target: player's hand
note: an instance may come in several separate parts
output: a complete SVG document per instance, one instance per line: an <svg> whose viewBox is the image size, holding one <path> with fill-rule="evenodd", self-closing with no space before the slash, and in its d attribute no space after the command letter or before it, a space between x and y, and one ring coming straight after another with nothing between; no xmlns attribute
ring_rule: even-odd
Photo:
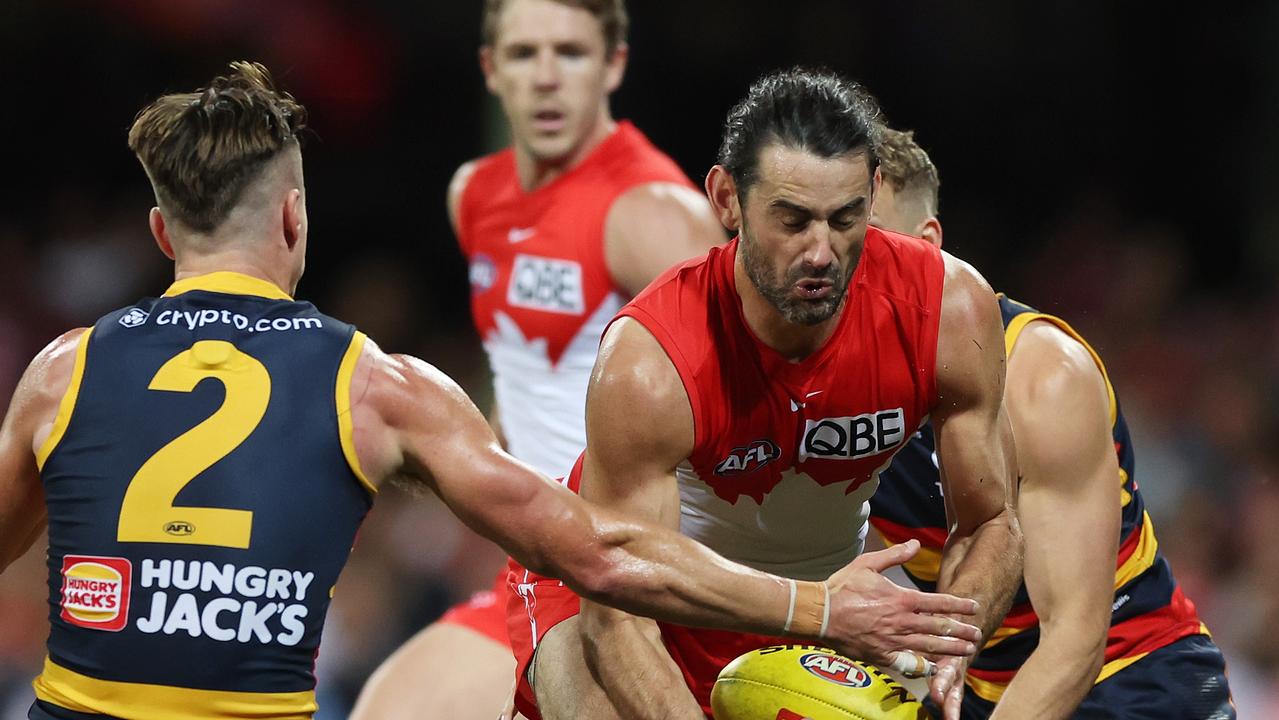
<svg viewBox="0 0 1279 720"><path fill-rule="evenodd" d="M912 540L881 551L864 554L828 579L830 616L825 640L836 649L850 656L888 667L909 654L970 658L976 651L982 634L977 627L955 618L974 616L978 611L978 602L941 593L927 593L900 587L880 574L886 569L906 562L918 552L919 542Z"/></svg>
<svg viewBox="0 0 1279 720"><path fill-rule="evenodd" d="M969 659L957 657L948 657L937 660L935 673L929 678L929 694L938 707L943 709L943 720L959 720L965 683L964 679Z"/></svg>

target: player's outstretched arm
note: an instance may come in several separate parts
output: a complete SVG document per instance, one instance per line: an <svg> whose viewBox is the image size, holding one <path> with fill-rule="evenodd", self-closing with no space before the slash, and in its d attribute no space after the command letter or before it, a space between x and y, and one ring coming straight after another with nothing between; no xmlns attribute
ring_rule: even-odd
<svg viewBox="0 0 1279 720"><path fill-rule="evenodd" d="M45 444L54 428L54 422L72 376L76 353L85 331L81 328L68 332L56 339L37 355L28 367L14 392L0 432L0 571L25 553L45 527L47 516L36 454Z"/></svg>
<svg viewBox="0 0 1279 720"><path fill-rule="evenodd" d="M1102 665L1110 618L1121 511L1118 464L1113 444L1110 388L1088 349L1060 329L1045 322L1031 322L1021 334L1009 360L1006 400L1014 431L1022 479L1017 510L1025 539L1025 581L1040 624L1040 642L1005 692L991 718L1042 718L1046 720L1070 717L1092 687Z"/></svg>
<svg viewBox="0 0 1279 720"><path fill-rule="evenodd" d="M606 218L604 237L606 263L614 282L632 296L636 295L669 267L703 254L726 239L723 227L715 217L703 193L684 186L662 182L644 184L628 190L614 201Z"/></svg>
<svg viewBox="0 0 1279 720"><path fill-rule="evenodd" d="M395 478L434 489L467 524L501 545L530 570L559 578L584 597L633 612L690 625L781 635L788 616L791 581L734 564L692 540L659 526L623 517L593 505L503 452L478 410L460 388L445 375L417 358L387 355L369 341L357 366L351 389L354 441L361 468L374 485ZM916 650L965 655L977 629L940 618L903 618L907 613L976 613L975 602L936 594L916 603L913 591L902 590L903 616L895 624L929 636ZM857 602L842 582L796 584L806 597L830 597L830 640L839 651L851 652L844 629L856 625ZM796 623L795 638L820 640L819 627ZM801 605L793 615L814 611Z"/></svg>
<svg viewBox="0 0 1279 720"><path fill-rule="evenodd" d="M942 559L937 590L979 600L984 612L978 621L987 639L1006 614L1022 571L1022 538L1015 511L1017 469L1011 429L1002 401L1005 377L1005 355L1002 324L994 293L972 267L943 252L946 272L936 361L938 402L932 414L936 429L938 454L950 531ZM930 684L933 699L944 708L946 719L958 718L966 663L951 661L943 663Z"/></svg>

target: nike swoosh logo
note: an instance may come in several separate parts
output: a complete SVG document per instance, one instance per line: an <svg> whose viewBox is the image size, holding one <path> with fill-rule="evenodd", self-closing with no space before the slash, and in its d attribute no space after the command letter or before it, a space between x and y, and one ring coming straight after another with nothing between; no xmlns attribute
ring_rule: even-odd
<svg viewBox="0 0 1279 720"><path fill-rule="evenodd" d="M815 391L811 392L806 395L806 399L818 395L825 391L819 390L819 391Z"/></svg>
<svg viewBox="0 0 1279 720"><path fill-rule="evenodd" d="M535 228L530 227L528 228L511 228L508 232L508 240L510 244L514 244L522 242L531 238L536 234Z"/></svg>

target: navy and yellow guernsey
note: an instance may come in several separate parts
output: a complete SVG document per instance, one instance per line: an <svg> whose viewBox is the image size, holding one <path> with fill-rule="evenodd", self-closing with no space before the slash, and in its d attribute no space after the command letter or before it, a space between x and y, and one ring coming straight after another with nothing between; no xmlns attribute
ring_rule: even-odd
<svg viewBox="0 0 1279 720"><path fill-rule="evenodd" d="M223 272L178 281L163 295L104 316L81 338L70 384L48 440L37 454L48 508L50 631L46 664L34 683L37 699L31 718L309 718L316 709L313 667L334 585L372 500L373 489L359 469L350 432L349 385L365 336L261 279Z"/></svg>
<svg viewBox="0 0 1279 720"><path fill-rule="evenodd" d="M1134 457L1127 426L1110 381L1106 376L1115 448L1119 465L1116 499L1123 509L1115 576L1113 610L1099 683L1155 650L1188 636L1207 633L1191 601L1183 595L1161 553L1134 475ZM923 547L904 568L910 579L923 590L935 590L947 528L931 422L925 425L895 458L890 468L882 473L879 487L872 499L871 523L890 546L917 537ZM1010 612L971 665L966 681L971 694L992 703L997 702L1012 678L1038 644L1038 621L1024 584L1017 591ZM1105 369L1097 353L1063 320L1037 311L1000 295L1007 353L1011 353L1022 330L1032 321L1046 321L1056 326L1086 347L1105 376Z"/></svg>

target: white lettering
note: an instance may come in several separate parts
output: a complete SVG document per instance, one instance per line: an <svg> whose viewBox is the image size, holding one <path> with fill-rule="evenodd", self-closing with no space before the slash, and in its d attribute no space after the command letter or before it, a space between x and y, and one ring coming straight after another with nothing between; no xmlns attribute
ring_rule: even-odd
<svg viewBox="0 0 1279 720"><path fill-rule="evenodd" d="M281 569L270 569L268 576L265 597L270 598L274 598L289 599L289 585L291 577L290 571Z"/></svg>
<svg viewBox="0 0 1279 720"><path fill-rule="evenodd" d="M189 593L183 593L178 596L174 603L172 611L163 628L163 633L169 635L175 634L179 630L185 630L192 637L198 637L201 633L199 610L195 597Z"/></svg>
<svg viewBox="0 0 1279 720"><path fill-rule="evenodd" d="M167 603L167 594L162 591L156 591L152 597L152 604L150 616L139 618L136 625L141 632L152 634L161 630Z"/></svg>
<svg viewBox="0 0 1279 720"><path fill-rule="evenodd" d="M229 562L219 568L215 563L205 561L202 565L202 575L200 585L200 589L205 592L209 592L215 585L221 594L231 594L233 587L233 582L235 571L235 566Z"/></svg>
<svg viewBox="0 0 1279 720"><path fill-rule="evenodd" d="M201 615L201 623L204 634L213 639L225 642L235 639L236 631L229 628L223 628L217 624L217 616L222 612L234 612L241 609L241 603L237 600L229 598L217 598L207 603Z"/></svg>
<svg viewBox="0 0 1279 720"><path fill-rule="evenodd" d="M280 643L287 646L295 646L300 642L304 634L305 627L301 620L307 616L309 610L303 605L292 605L284 609L281 618L281 623L288 632L277 635L276 640Z"/></svg>
<svg viewBox="0 0 1279 720"><path fill-rule="evenodd" d="M160 588L169 588L171 573L171 561L167 559L156 562L150 559L143 559L140 584L145 588L150 587L154 584Z"/></svg>
<svg viewBox="0 0 1279 720"><path fill-rule="evenodd" d="M294 570L292 573L296 588L295 599L299 601L304 601L308 587L314 579L314 573L310 572L303 573Z"/></svg>
<svg viewBox="0 0 1279 720"><path fill-rule="evenodd" d="M263 595L265 588L265 582L266 570L260 567L250 566L241 569L237 574L235 580L235 588L236 592L247 597L255 598Z"/></svg>
<svg viewBox="0 0 1279 720"><path fill-rule="evenodd" d="M176 589L185 590L191 590L196 588L199 584L200 568L200 564L194 561L189 563L182 560L175 560L173 563L173 569L172 584Z"/></svg>
<svg viewBox="0 0 1279 720"><path fill-rule="evenodd" d="M237 639L242 643L248 642L250 638L256 636L263 643L269 643L273 637L266 625L266 621L277 612L280 604L272 602L264 604L260 611L254 601L246 601L243 606Z"/></svg>

